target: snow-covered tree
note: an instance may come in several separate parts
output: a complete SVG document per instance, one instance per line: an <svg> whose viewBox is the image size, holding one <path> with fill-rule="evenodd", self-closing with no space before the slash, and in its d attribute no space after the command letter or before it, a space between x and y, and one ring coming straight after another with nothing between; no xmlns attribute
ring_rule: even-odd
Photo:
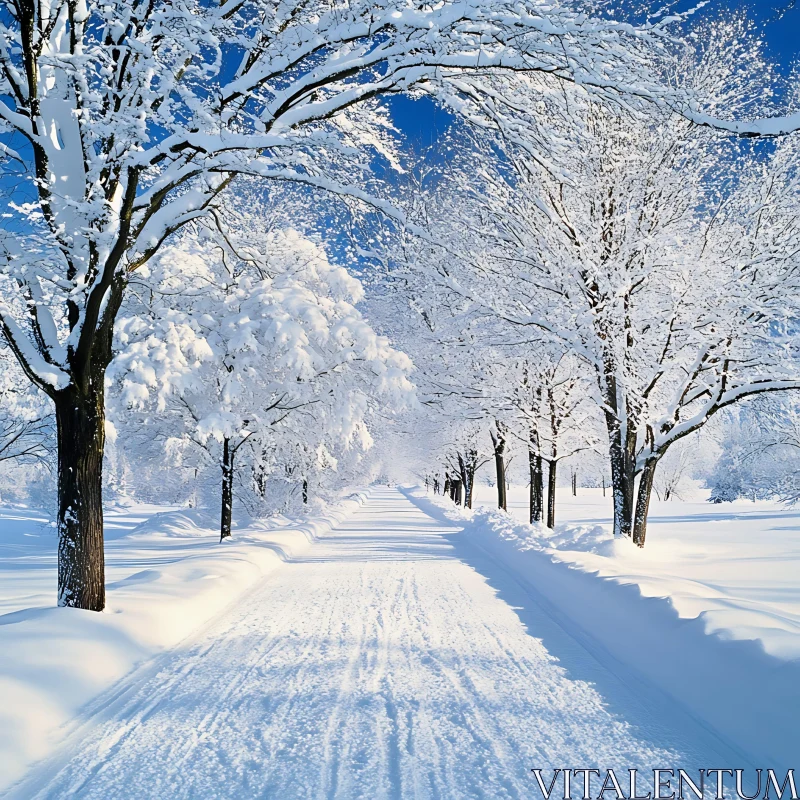
<svg viewBox="0 0 800 800"><path fill-rule="evenodd" d="M748 165L735 148L671 113L625 116L610 112L580 92L545 91L546 78L518 78L523 114L513 142L495 140L483 157L469 160L448 200L446 216L433 230L459 258L428 259L423 265L427 278L471 303L470 313L490 315L522 339L526 330L539 330L558 340L589 365L596 376L596 393L606 420L615 502L615 531L644 545L648 504L657 463L673 443L704 425L718 411L748 396L799 387L794 328L798 210L793 140L787 141L773 158ZM725 45L701 54L696 77L717 91L728 106L742 98L758 54L744 68L728 49L741 29L734 24L720 28ZM526 110L535 101L554 108L548 118L564 122L553 146ZM477 114L490 118L486 104L476 100Z"/></svg>
<svg viewBox="0 0 800 800"><path fill-rule="evenodd" d="M13 356L5 347L0 352L0 462L48 464L54 451L54 430L52 417L44 395L32 386L22 373Z"/></svg>
<svg viewBox="0 0 800 800"><path fill-rule="evenodd" d="M355 171L358 151L380 151L384 118L373 105L377 96L435 82L456 82L464 70L477 67L543 71L608 92L618 89L659 96L644 51L664 46L668 17L644 28L593 19L562 6L524 6L505 0L484 3L447 1L433 5L408 0L288 3L251 1L172 4L169 0L82 2L60 1L8 3L0 27L0 169L4 182L22 187L3 210L8 219L2 235L2 331L29 379L52 398L58 423L59 481L59 603L98 611L105 605L101 484L104 437L104 377L113 355L115 323L131 276L156 254L170 235L199 216L239 173L299 181L363 198Z"/></svg>
<svg viewBox="0 0 800 800"><path fill-rule="evenodd" d="M513 364L513 372L506 375L510 403L519 421L513 427L518 431L517 436L527 444L530 479L530 501L529 516L531 523L546 520L547 527L555 526L557 473L559 463L596 446L597 417L596 404L592 402L592 385L584 364L571 352L554 347L546 341L540 340L527 356ZM547 492L544 491L544 469L547 465Z"/></svg>
<svg viewBox="0 0 800 800"><path fill-rule="evenodd" d="M779 499L789 503L800 502L800 419L797 399L794 395L784 396L776 395L757 398L745 404L735 413L728 414L724 420L720 436L720 454L708 480L711 490L711 502L729 502L740 498L755 499Z"/></svg>
<svg viewBox="0 0 800 800"><path fill-rule="evenodd" d="M354 305L363 296L361 285L342 267L332 263L321 246L292 229L276 229L254 239L248 248L242 231L220 238L211 226L194 226L150 262L150 302L137 314L121 318L117 327L122 349L111 372L119 378L122 403L136 408L152 403L173 431L165 445L174 453L196 446L220 465L222 492L221 538L231 535L235 463L246 452L254 479L264 493L265 480L278 469L300 481L308 480L310 469L334 466L336 446L368 448L372 442L367 421L377 401L386 413L413 404L413 387L408 378L411 362L376 334Z"/></svg>

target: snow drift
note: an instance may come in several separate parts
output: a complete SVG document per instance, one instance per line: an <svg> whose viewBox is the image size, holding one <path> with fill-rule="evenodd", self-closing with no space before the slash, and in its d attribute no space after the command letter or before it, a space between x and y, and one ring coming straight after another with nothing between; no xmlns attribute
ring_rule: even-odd
<svg viewBox="0 0 800 800"><path fill-rule="evenodd" d="M458 519L464 527L456 546L467 561L471 546L488 555L498 572L485 576L501 591L510 574L538 598L560 625L623 681L641 686L644 694L655 698L654 713L689 715L739 754L748 766L786 768L794 766L800 743L795 714L800 706L800 632L791 619L781 619L742 600L738 607L728 598L726 615L721 598L696 599L695 605L675 601L674 595L685 597L685 587L654 579L651 569L635 569L641 553L628 540L617 540L601 525L562 524L554 531L516 521L508 513L482 508L469 512L408 494L431 513Z"/></svg>
<svg viewBox="0 0 800 800"><path fill-rule="evenodd" d="M250 521L237 527L231 540L219 544L218 520L198 510L185 509L154 513L138 510L145 520L129 531L110 513L107 549L108 607L103 613L45 606L22 608L0 615L0 790L17 780L33 762L45 757L68 733L79 709L138 665L193 634L246 592L254 583L288 559L303 554L317 537L329 530L364 502L366 494L357 494L308 520L275 519ZM55 536L44 537L28 532L44 522L33 514L17 514L16 526L5 526L3 550L12 556L0 559L0 572L28 589L26 600L40 601L42 594L30 593L47 565L50 602L55 600L54 560ZM21 551L15 540L36 542L34 551ZM136 515L137 508L118 510L119 514Z"/></svg>

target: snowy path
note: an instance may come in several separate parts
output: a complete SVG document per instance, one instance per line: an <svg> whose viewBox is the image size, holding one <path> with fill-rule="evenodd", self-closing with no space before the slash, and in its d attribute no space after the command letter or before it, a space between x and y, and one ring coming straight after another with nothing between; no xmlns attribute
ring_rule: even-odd
<svg viewBox="0 0 800 800"><path fill-rule="evenodd" d="M525 623L468 562L456 527L428 516L397 490L374 490L363 507L311 549L304 559L290 562L185 644L138 671L92 707L55 758L38 766L10 797L59 799L224 798L517 798L538 796L530 772L531 767L710 767L728 755L688 725L666 729L655 722L658 703L619 681L520 587ZM542 641L562 658L558 663Z"/></svg>

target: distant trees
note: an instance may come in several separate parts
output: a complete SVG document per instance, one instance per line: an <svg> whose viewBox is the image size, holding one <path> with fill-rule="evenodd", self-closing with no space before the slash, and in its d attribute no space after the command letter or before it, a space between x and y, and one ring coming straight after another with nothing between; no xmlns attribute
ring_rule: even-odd
<svg viewBox="0 0 800 800"><path fill-rule="evenodd" d="M745 404L734 412L727 415L720 427L720 457L709 478L712 502L728 502L740 499L778 499L791 503L800 502L800 410L797 399L793 396L772 395L759 397Z"/></svg>
<svg viewBox="0 0 800 800"><path fill-rule="evenodd" d="M558 89L542 76L500 77L495 80L517 84L518 109L489 105L476 96L471 118L489 130L494 123L505 135L465 152L460 166L428 209L430 249L412 262L420 276L459 301L462 319L478 320L497 351L505 347L534 366L543 356L532 347L542 337L558 344L576 359L571 375L588 368L594 384L591 393L604 417L614 500L614 531L644 546L651 493L658 465L674 444L705 426L716 413L750 396L800 388L800 366L796 325L800 208L796 143L789 139L758 161L749 159L735 147L668 111L643 115L613 112L582 92ZM762 65L746 40L741 44L739 22L717 27L715 42L695 61L695 78L731 108L747 96ZM538 514L537 461L532 456L532 518ZM532 439L542 441L543 429L537 426ZM537 105L547 110L540 117L532 111Z"/></svg>
<svg viewBox="0 0 800 800"><path fill-rule="evenodd" d="M549 528L555 527L557 474L559 463L595 446L598 419L591 399L592 387L584 366L574 355L542 339L538 348L538 356L530 356L516 364L516 374L510 382L509 400L517 438L527 445L530 478L529 517L531 522L545 521ZM545 466L547 470L546 492L544 486Z"/></svg>
<svg viewBox="0 0 800 800"><path fill-rule="evenodd" d="M706 192L707 176L722 165L711 133L701 135L687 119L747 134L778 134L797 127L792 120L747 126L716 117L758 117L759 75L770 77L741 26L720 29L698 41L707 42L703 60L692 59L676 38L666 35L681 17L665 11L643 25L577 14L565 5L523 7L508 0L486 3L11 3L0 21L0 176L11 190L0 231L0 331L27 380L50 399L56 422L60 604L100 611L105 605L102 480L106 439L106 375L124 337L134 342L139 331L118 327L135 286L146 296L150 264L166 247L175 255L183 229L212 219L223 239L235 226L212 216L241 175L302 185L382 212L448 258L421 258L449 299L461 297L462 330L479 321L490 338L501 326L539 327L598 369L598 388L607 417L619 532L643 540L651 474L668 447L719 409L755 392L787 388L774 354L760 363L747 343L782 322L777 298L795 289L785 266L797 160L791 144L778 148L777 171L757 175L729 202L729 191ZM470 148L451 208L440 207L439 225L426 211L408 214L390 201L377 173L398 163L397 140L378 97L415 90L447 105L484 134L501 132L483 152ZM196 426L200 439L219 441L227 482L241 451L256 444L253 414L220 413L216 425ZM206 277L221 307L249 314L251 290L265 302L264 281L248 273L223 280L221 272ZM175 322L162 353L178 376L233 363L197 350L177 357L190 324ZM684 272L691 256L716 265L733 288L706 286L716 266ZM675 319L662 365L663 327L646 328L646 314ZM170 292L191 297L196 276L170 275ZM263 400L272 413L299 412L279 392ZM221 396L241 379L235 365L212 389ZM224 243L231 260L253 267L247 253ZM641 474L640 508L633 520L634 479ZM696 87L719 101L700 109ZM660 374L645 398L639 383Z"/></svg>
<svg viewBox="0 0 800 800"><path fill-rule="evenodd" d="M300 4L220 3L112 0L81 4L60 1L10 4L0 25L0 173L6 186L21 186L4 208L6 223L0 235L0 329L28 379L51 399L57 417L59 569L59 604L100 611L105 605L102 500L102 470L105 441L105 375L115 351L116 322L131 280L177 231L202 216L239 174L300 183L371 201L362 153L388 156L385 115L375 104L375 97L418 87L448 86L442 97L459 94L458 78L472 67L543 71L605 91L658 85L643 65L648 51L664 49L670 16L639 28L574 16L568 9L525 10L505 0L485 6L447 2L433 5L397 0L377 5L357 0L343 5L325 0ZM376 198L373 203L389 212L390 206Z"/></svg>
<svg viewBox="0 0 800 800"><path fill-rule="evenodd" d="M55 433L52 415L46 403L46 397L31 386L16 364L11 361L7 352L0 350L0 462L13 462L45 465L49 467L55 448Z"/></svg>

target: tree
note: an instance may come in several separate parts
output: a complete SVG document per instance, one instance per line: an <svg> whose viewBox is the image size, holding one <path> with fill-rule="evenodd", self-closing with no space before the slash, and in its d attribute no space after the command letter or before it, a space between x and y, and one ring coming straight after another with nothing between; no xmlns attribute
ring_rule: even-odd
<svg viewBox="0 0 800 800"><path fill-rule="evenodd" d="M257 206L250 211L251 230L221 234L211 226L195 225L152 261L151 302L136 315L120 319L119 332L124 348L111 371L120 381L123 401L140 408L151 399L174 430L168 446L195 445L218 459L221 472L221 539L231 536L235 467L245 450L260 482L274 470L276 459L289 477L301 466L307 479L310 452L322 467L336 462L330 452L338 445L368 448L372 441L366 422L378 397L385 414L413 403L413 388L407 376L412 366L407 357L392 348L385 337L378 337L353 304L364 295L359 282L330 260L322 247L289 228L257 236L258 220L268 216Z"/></svg>
<svg viewBox="0 0 800 800"><path fill-rule="evenodd" d="M0 351L0 462L31 463L49 466L54 447L54 432L52 418L47 409L45 396L30 385L13 360L12 356L4 349Z"/></svg>
<svg viewBox="0 0 800 800"><path fill-rule="evenodd" d="M0 27L2 172L30 189L6 208L16 219L3 232L1 329L29 379L53 400L57 422L59 474L59 604L97 610L105 606L101 485L104 438L104 377L113 356L115 323L129 282L174 232L199 217L238 173L302 182L366 199L350 168L336 171L334 162L357 149L380 149L382 125L370 104L375 97L432 81L456 83L463 70L476 67L540 70L591 86L599 93L620 89L648 94L647 49L663 47L669 16L645 28L591 20L563 8L520 12L517 3L499 1L487 6L447 2L433 5L397 0L378 5L358 1L261 4L247 0L217 3L123 2L12 2Z"/></svg>
<svg viewBox="0 0 800 800"><path fill-rule="evenodd" d="M548 527L554 528L556 515L557 470L559 462L595 446L596 417L591 384L580 361L568 351L560 350L540 340L537 356L531 355L514 364L516 375L505 378L512 389L510 401L518 420L518 438L527 443L530 478L530 498L529 519L531 523L545 520ZM548 471L547 494L543 491L544 463Z"/></svg>
<svg viewBox="0 0 800 800"><path fill-rule="evenodd" d="M720 436L721 453L709 478L712 502L734 501L740 498L755 499L778 499L795 505L800 499L800 425L796 395L773 395L755 398L734 412L725 415Z"/></svg>
<svg viewBox="0 0 800 800"><path fill-rule="evenodd" d="M708 449L710 443L696 435L679 440L661 460L653 484L653 490L659 499L665 502L675 499L682 500L687 498L683 492L691 486L691 480L703 466L701 452Z"/></svg>
<svg viewBox="0 0 800 800"><path fill-rule="evenodd" d="M515 203L524 232L514 224L513 233L505 210L495 217L503 238L529 236L522 252L514 243L507 257L526 261L531 291L546 289L562 300L545 311L536 297L519 301L502 312L513 325L533 325L553 333L593 365L607 423L615 505L615 530L643 546L652 483L659 460L674 442L703 426L713 414L746 396L797 387L796 371L786 352L794 349L784 324L787 296L794 281L792 264L785 258L792 253L797 220L785 215L771 224L769 208L786 201L761 197L760 210L733 209L736 203L719 197L715 212L700 213L696 205L707 184L695 165L714 161L710 154L680 152L681 134L676 130L653 132L651 123L637 132L613 120L598 119L593 110L589 134L597 149L585 144L579 189L554 180L542 201L538 187L549 179L543 173L529 191L531 203L522 211L519 194L522 181L515 185L505 208ZM780 229L783 242L765 241ZM753 183L740 196L746 206ZM729 243L749 243L750 253ZM666 152L652 142L669 142ZM782 343L769 330L781 331ZM768 192L782 191L773 182Z"/></svg>
<svg viewBox="0 0 800 800"><path fill-rule="evenodd" d="M480 421L472 421L454 422L448 430L450 443L445 457L446 473L450 479L451 499L458 505L471 509L473 505L476 472L490 459L481 452L481 428Z"/></svg>
<svg viewBox="0 0 800 800"><path fill-rule="evenodd" d="M498 496L498 509L507 510L507 484L505 462L505 455L507 440L507 434L505 426L501 421L495 420L494 424L490 431L496 469L496 480Z"/></svg>
<svg viewBox="0 0 800 800"><path fill-rule="evenodd" d="M484 314L521 332L534 328L560 341L595 372L597 396L606 421L614 497L615 532L644 545L649 500L657 464L673 443L705 425L718 411L750 395L799 387L794 334L786 321L794 316L798 210L791 140L779 148L770 168L740 158L737 150L674 113L619 116L580 93L555 93L541 101L543 77L518 78L521 116L517 142L493 141L489 152L501 151L501 159L472 158L448 198L448 228L459 214L459 232L447 238L444 224L436 235L461 258L425 264L426 274L446 290L470 301L472 314ZM727 50L742 29L735 24L719 29L721 45L703 54L696 74L734 103L747 84L745 71L758 65L757 52L746 66ZM554 106L546 118L564 122L558 136L552 136L526 112L537 102ZM495 111L476 99L476 108L487 117ZM544 159L542 143L557 141ZM582 158L563 161L564 155L578 152Z"/></svg>

